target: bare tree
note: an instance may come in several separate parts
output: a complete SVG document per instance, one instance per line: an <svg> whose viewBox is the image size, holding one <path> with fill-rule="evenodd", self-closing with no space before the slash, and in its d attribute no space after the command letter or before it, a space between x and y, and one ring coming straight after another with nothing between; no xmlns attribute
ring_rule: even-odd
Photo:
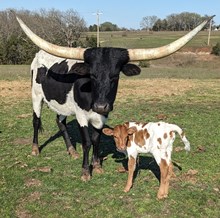
<svg viewBox="0 0 220 218"><path fill-rule="evenodd" d="M83 18L81 18L77 12L71 9L63 13L62 22L63 22L63 26L62 30L65 37L66 42L69 47L77 46L77 41L78 41L80 37L82 32L85 31L86 27L86 24Z"/></svg>
<svg viewBox="0 0 220 218"><path fill-rule="evenodd" d="M0 11L0 64L11 64L30 63L39 48L32 43L27 37L21 29L15 17L15 15L19 16L35 33L50 42L61 45L73 47L78 46L82 44L79 39L82 33L86 28L86 24L83 18L80 17L78 13L73 10L69 10L65 12L53 9L47 10L42 9L39 11L17 10L9 9L4 11Z"/></svg>
<svg viewBox="0 0 220 218"><path fill-rule="evenodd" d="M71 9L64 12L62 12L58 10L52 9L48 11L41 9L40 11L40 15L38 18L38 24L35 24L41 26L39 35L43 36L50 41L57 44L66 45L70 47L77 46L77 43L80 37L82 32L86 29L86 24L83 18L81 18L77 12Z"/></svg>
<svg viewBox="0 0 220 218"><path fill-rule="evenodd" d="M147 17L143 17L141 23L140 21L140 26L142 29L151 30L154 25L158 19L158 17L156 16L145 16Z"/></svg>

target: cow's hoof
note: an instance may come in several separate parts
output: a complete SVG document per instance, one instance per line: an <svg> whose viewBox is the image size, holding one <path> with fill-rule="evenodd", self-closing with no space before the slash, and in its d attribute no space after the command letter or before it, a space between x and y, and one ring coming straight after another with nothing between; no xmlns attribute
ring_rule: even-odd
<svg viewBox="0 0 220 218"><path fill-rule="evenodd" d="M102 166L96 166L93 168L93 172L97 174L101 174L105 172L104 171L101 167Z"/></svg>
<svg viewBox="0 0 220 218"><path fill-rule="evenodd" d="M83 169L81 179L83 182L86 182L90 180L91 178L91 177L90 173L86 170Z"/></svg>
<svg viewBox="0 0 220 218"><path fill-rule="evenodd" d="M69 155L74 159L78 159L79 157L79 153L77 152L76 151L73 147L70 147L68 150Z"/></svg>
<svg viewBox="0 0 220 218"><path fill-rule="evenodd" d="M122 166L119 166L116 171L119 173L125 173L129 171L127 170L126 169L126 168Z"/></svg>
<svg viewBox="0 0 220 218"><path fill-rule="evenodd" d="M100 163L96 162L97 163L93 163L93 172L97 174L101 174L104 173L104 169L103 171L101 164L100 166Z"/></svg>
<svg viewBox="0 0 220 218"><path fill-rule="evenodd" d="M34 156L38 156L40 152L39 153L39 149L38 145L34 144L32 147L32 153L30 153Z"/></svg>

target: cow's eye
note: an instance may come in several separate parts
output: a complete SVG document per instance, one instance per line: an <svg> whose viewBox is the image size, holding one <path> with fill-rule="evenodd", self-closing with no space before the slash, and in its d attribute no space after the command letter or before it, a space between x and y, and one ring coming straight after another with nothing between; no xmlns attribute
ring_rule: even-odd
<svg viewBox="0 0 220 218"><path fill-rule="evenodd" d="M90 77L92 79L97 79L97 75L91 74Z"/></svg>

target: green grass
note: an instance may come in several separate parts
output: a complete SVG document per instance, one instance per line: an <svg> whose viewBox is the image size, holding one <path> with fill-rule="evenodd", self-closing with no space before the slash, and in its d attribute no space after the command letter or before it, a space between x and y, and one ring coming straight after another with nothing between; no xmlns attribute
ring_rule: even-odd
<svg viewBox="0 0 220 218"><path fill-rule="evenodd" d="M12 80L29 79L31 78L30 73L30 66L28 65L16 65L16 67L13 65L0 65L0 80L7 80L11 81Z"/></svg>
<svg viewBox="0 0 220 218"><path fill-rule="evenodd" d="M158 181L150 169L157 173L156 164L149 155L140 155L139 169L133 187L129 193L124 193L123 190L128 174L121 174L115 171L125 161L123 156L116 153L113 141L110 137L102 137L100 154L108 158L103 162L104 174L94 175L90 181L84 184L80 179L82 160L82 151L79 134L74 117L68 117L70 134L76 143L80 156L79 160L73 160L67 155L63 140L60 136L47 144L39 157L31 157L32 125L32 112L31 99L27 99L13 102L0 99L0 211L1 217L111 217L131 218L136 217L161 217L161 213L165 217L220 217L220 175L219 171L220 141L220 108L219 67L212 62L208 64L201 62L196 62L189 66L179 67L173 62L165 68L163 60L150 64L158 66L144 69L139 77L126 78L122 76L123 80L129 81L134 79L140 81L145 78L171 78L188 79L180 81L185 82L189 81L195 83L195 87L180 95L173 95L154 98L148 96L139 99L130 96L122 102L118 99L115 103L114 111L110 115L107 124L111 126L128 120L143 121L157 121L157 115L163 114L167 117L165 121L178 124L184 129L191 144L192 149L190 153L174 151L172 159L183 169L175 168L176 177L171 182L169 198L162 201L157 201L156 196L159 185ZM0 92L1 90L1 82L15 80L29 80L29 66L0 66ZM42 118L44 130L40 135L39 140L41 145L58 132L55 120L55 114L44 106ZM173 147L184 147L178 136ZM197 173L192 174L189 170L193 170ZM219 59L214 60L219 63Z"/></svg>
<svg viewBox="0 0 220 218"><path fill-rule="evenodd" d="M163 32L152 32L140 31L136 31L134 32L100 32L100 42L102 47L106 46L108 47L113 46L113 47L136 48L144 48L157 47L165 45L179 38L187 33L187 32L180 31L176 32L169 31ZM202 31L189 42L185 47L189 47L198 48L202 47L207 46L208 40L208 32L206 31ZM210 46L214 46L217 42L220 42L220 32L218 31L211 32ZM89 35L97 36L96 35L96 33L89 33Z"/></svg>

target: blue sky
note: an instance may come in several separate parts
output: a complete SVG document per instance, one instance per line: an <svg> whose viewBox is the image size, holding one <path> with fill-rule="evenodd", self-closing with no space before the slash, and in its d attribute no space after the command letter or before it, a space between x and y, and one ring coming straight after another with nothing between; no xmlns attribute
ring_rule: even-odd
<svg viewBox="0 0 220 218"><path fill-rule="evenodd" d="M108 1L102 0L34 0L0 0L0 10L4 10L9 8L20 9L37 10L42 8L47 9L55 8L64 11L68 9L72 9L78 12L80 16L84 18L88 26L96 23L96 16L92 14L99 10L103 14L100 17L100 23L107 21L112 22L120 27L133 28L140 28L140 23L143 17L155 15L159 18L164 19L168 15L175 13L188 12L192 12L197 13L201 15L216 15L215 19L214 17L215 24L220 24L220 0L155 0L151 1L143 0L125 0L112 0Z"/></svg>

